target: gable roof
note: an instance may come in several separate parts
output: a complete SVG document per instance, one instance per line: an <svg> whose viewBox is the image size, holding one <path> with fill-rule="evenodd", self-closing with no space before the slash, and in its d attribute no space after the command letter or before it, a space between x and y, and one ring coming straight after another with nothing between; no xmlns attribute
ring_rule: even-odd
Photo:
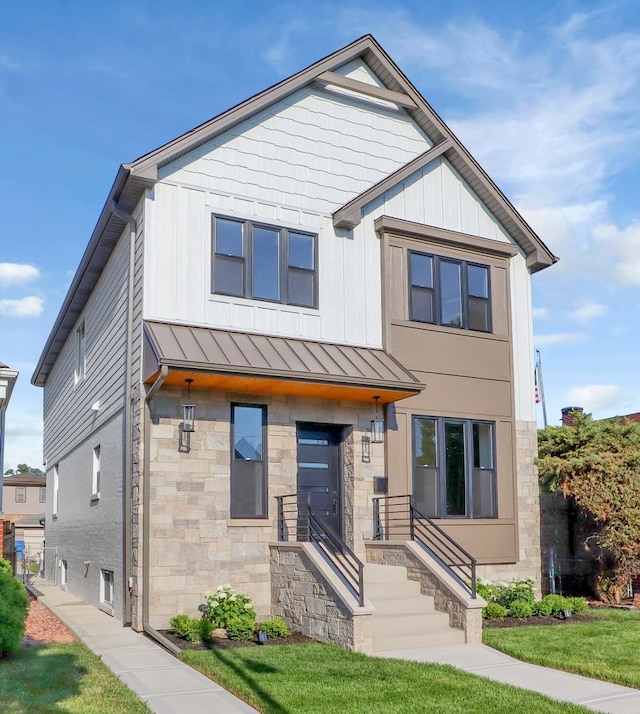
<svg viewBox="0 0 640 714"><path fill-rule="evenodd" d="M386 178L335 212L334 224L347 227L357 219L364 205L389 188L390 181L396 183L438 155L443 153L527 254L529 268L534 271L552 264L556 259L544 244L372 36L365 35L352 43L154 150L120 167L82 259L32 377L32 384L42 387L60 351L84 307L126 224L122 214L132 212L146 188L152 187L157 178L158 169L174 161L278 101L311 84L331 85L403 106L436 147L394 173L395 179ZM356 58L362 59L385 86L379 87L337 74L333 71Z"/></svg>
<svg viewBox="0 0 640 714"><path fill-rule="evenodd" d="M2 480L2 486L36 486L41 487L46 486L46 475L42 474L37 474L29 472L29 473L14 474L9 476L4 476Z"/></svg>

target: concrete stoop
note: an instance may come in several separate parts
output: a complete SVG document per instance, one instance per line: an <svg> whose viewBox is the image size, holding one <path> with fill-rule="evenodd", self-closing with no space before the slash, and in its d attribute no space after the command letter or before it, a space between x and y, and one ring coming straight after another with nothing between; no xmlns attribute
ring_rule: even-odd
<svg viewBox="0 0 640 714"><path fill-rule="evenodd" d="M365 591L367 599L375 608L371 620L372 652L379 652L465 643L465 634L463 630L449 627L449 614L435 610L433 597L422 594L419 582L408 579L406 567L374 564L366 564L364 570Z"/></svg>

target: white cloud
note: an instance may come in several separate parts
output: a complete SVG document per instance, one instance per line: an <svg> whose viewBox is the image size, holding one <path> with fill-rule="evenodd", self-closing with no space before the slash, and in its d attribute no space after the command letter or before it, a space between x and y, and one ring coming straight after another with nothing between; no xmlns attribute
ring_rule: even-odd
<svg viewBox="0 0 640 714"><path fill-rule="evenodd" d="M44 301L41 297L35 296L29 296L19 299L0 299L0 316L15 318L24 317L37 317L42 314Z"/></svg>
<svg viewBox="0 0 640 714"><path fill-rule="evenodd" d="M549 318L549 312L548 308L534 307L532 311L533 317L540 320Z"/></svg>
<svg viewBox="0 0 640 714"><path fill-rule="evenodd" d="M583 341L586 336L584 333L578 332L564 332L562 333L552 333L544 335L538 335L534 336L534 342L538 347L559 344L574 344Z"/></svg>
<svg viewBox="0 0 640 714"><path fill-rule="evenodd" d="M27 264L2 262L0 265L0 285L10 285L23 284L40 278L40 271L34 266Z"/></svg>
<svg viewBox="0 0 640 714"><path fill-rule="evenodd" d="M625 228L621 229L611 223L598 225L593 230L593 236L596 243L613 264L614 276L620 284L640 285L640 221L634 221Z"/></svg>
<svg viewBox="0 0 640 714"><path fill-rule="evenodd" d="M590 386L577 387L570 390L567 394L568 403L578 406L583 406L587 412L606 409L621 403L625 398L625 394L619 387L612 385L588 385Z"/></svg>
<svg viewBox="0 0 640 714"><path fill-rule="evenodd" d="M608 312L608 308L600 303L592 302L587 302L570 312L572 319L582 324L586 324L598 317L604 316Z"/></svg>

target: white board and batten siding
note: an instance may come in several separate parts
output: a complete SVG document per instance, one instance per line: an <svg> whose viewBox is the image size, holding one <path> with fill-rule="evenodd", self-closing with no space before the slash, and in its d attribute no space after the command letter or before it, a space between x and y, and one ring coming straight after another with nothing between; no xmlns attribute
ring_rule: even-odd
<svg viewBox="0 0 640 714"><path fill-rule="evenodd" d="M123 232L88 301L51 370L44 387L44 439L43 450L48 469L65 457L94 432L124 409L125 387L129 250L129 227ZM76 333L83 320L85 324L86 366L85 378L75 383L76 353ZM143 226L141 202L134 213L139 222L137 242L141 251ZM141 294L142 269L137 272L137 292ZM141 298L133 301L141 315ZM99 412L90 408L99 401ZM140 347L135 358L139 359Z"/></svg>

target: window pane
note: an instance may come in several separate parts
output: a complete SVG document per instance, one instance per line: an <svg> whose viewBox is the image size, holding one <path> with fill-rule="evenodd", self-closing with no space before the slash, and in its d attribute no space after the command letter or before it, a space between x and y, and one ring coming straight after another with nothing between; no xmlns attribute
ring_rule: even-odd
<svg viewBox="0 0 640 714"><path fill-rule="evenodd" d="M424 289L420 287L412 287L410 298L410 320L432 323L434 322L433 307L433 290L429 289Z"/></svg>
<svg viewBox="0 0 640 714"><path fill-rule="evenodd" d="M231 516L235 518L243 518L262 517L266 516L265 501L265 473L264 464L256 461L235 461L232 466L231 489L230 493L231 503Z"/></svg>
<svg viewBox="0 0 640 714"><path fill-rule="evenodd" d="M496 509L495 486L495 472L487 470L474 469L473 476L473 516L476 518L491 518L496 517L497 513Z"/></svg>
<svg viewBox="0 0 640 714"><path fill-rule="evenodd" d="M468 290L470 296L485 298L489 298L489 273L488 268L480 266L468 265Z"/></svg>
<svg viewBox="0 0 640 714"><path fill-rule="evenodd" d="M259 407L234 406L233 408L234 459L253 461L262 461L263 456L262 451L263 425L263 409Z"/></svg>
<svg viewBox="0 0 640 714"><path fill-rule="evenodd" d="M489 300L483 298L469 297L468 305L469 309L468 325L469 329L473 330L490 331L490 304Z"/></svg>
<svg viewBox="0 0 640 714"><path fill-rule="evenodd" d="M258 227L254 227L253 232L253 296L257 298L276 300L280 300L279 255L280 231Z"/></svg>
<svg viewBox="0 0 640 714"><path fill-rule="evenodd" d="M313 307L315 303L314 297L315 287L315 273L311 271L293 268L289 268L288 273L288 303L305 307Z"/></svg>
<svg viewBox="0 0 640 714"><path fill-rule="evenodd" d="M314 237L295 233L289 233L289 266L311 270L314 270Z"/></svg>
<svg viewBox="0 0 640 714"><path fill-rule="evenodd" d="M244 259L224 256L216 255L214 261L214 289L216 293L239 296L244 296L245 292L244 277L244 269L245 263Z"/></svg>
<svg viewBox="0 0 640 714"><path fill-rule="evenodd" d="M446 475L446 515L451 516L466 516L466 495L464 441L464 423L445 423Z"/></svg>
<svg viewBox="0 0 640 714"><path fill-rule="evenodd" d="M473 423L473 430L474 468L494 469L493 444L493 428L491 424L479 423Z"/></svg>
<svg viewBox="0 0 640 714"><path fill-rule="evenodd" d="M416 466L422 466L437 467L437 461L436 421L432 419L418 418L414 420L414 457Z"/></svg>
<svg viewBox="0 0 640 714"><path fill-rule="evenodd" d="M414 473L414 482L413 493L415 506L424 516L431 517L438 517L438 470L434 468L430 468L416 467Z"/></svg>
<svg viewBox="0 0 640 714"><path fill-rule="evenodd" d="M433 288L433 259L429 256L416 253L410 252L410 267L411 285L426 288Z"/></svg>
<svg viewBox="0 0 640 714"><path fill-rule="evenodd" d="M441 316L441 324L458 327L462 325L461 275L460 264L441 260L440 265Z"/></svg>
<svg viewBox="0 0 640 714"><path fill-rule="evenodd" d="M242 233L243 223L221 218L216 218L215 253L238 257L243 257L243 246Z"/></svg>

